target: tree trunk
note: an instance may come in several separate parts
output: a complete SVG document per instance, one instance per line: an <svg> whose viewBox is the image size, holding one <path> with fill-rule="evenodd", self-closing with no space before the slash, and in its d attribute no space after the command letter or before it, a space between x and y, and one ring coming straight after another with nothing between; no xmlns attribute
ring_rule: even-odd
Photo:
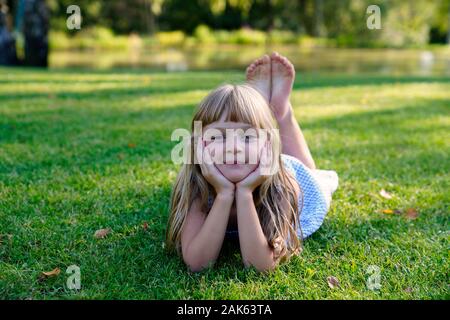
<svg viewBox="0 0 450 320"><path fill-rule="evenodd" d="M8 14L9 10L5 0L0 0L0 65L14 65L18 64L16 49L15 44L16 46L15 40L10 31L8 24Z"/></svg>
<svg viewBox="0 0 450 320"><path fill-rule="evenodd" d="M326 36L326 32L324 23L323 12L324 8L323 7L323 0L315 0L314 3L314 35L317 37L322 37Z"/></svg>
<svg viewBox="0 0 450 320"><path fill-rule="evenodd" d="M155 31L156 27L155 18L152 7L152 0L144 0L145 16L146 21L146 25L147 33L149 34L153 34Z"/></svg>
<svg viewBox="0 0 450 320"><path fill-rule="evenodd" d="M45 2L45 0L25 0L23 31L25 40L25 65L41 67L48 67L48 41L49 19L49 12Z"/></svg>

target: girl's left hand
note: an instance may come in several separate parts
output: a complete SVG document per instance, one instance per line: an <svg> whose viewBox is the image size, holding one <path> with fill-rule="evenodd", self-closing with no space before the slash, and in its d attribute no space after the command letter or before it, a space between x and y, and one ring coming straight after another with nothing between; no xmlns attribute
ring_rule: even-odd
<svg viewBox="0 0 450 320"><path fill-rule="evenodd" d="M261 150L259 163L258 167L245 178L236 184L236 191L253 192L260 184L266 180L270 171L272 164L272 147L270 143L271 142L267 142Z"/></svg>

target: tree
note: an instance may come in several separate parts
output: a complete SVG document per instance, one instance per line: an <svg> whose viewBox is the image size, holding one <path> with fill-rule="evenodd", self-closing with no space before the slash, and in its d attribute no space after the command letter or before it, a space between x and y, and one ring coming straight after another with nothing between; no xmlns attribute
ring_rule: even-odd
<svg viewBox="0 0 450 320"><path fill-rule="evenodd" d="M46 67L48 66L48 42L49 20L50 18L48 9L44 0L22 0L24 4L23 32L25 40L25 65L33 66Z"/></svg>
<svg viewBox="0 0 450 320"><path fill-rule="evenodd" d="M7 20L11 21L9 18L9 9L5 0L0 0L0 65L14 65L18 63L17 58L15 44L15 40L11 33L11 28Z"/></svg>

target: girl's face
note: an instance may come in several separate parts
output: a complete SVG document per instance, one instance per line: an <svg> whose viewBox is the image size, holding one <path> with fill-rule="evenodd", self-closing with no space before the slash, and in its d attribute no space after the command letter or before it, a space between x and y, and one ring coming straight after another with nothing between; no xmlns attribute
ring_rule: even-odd
<svg viewBox="0 0 450 320"><path fill-rule="evenodd" d="M204 129L203 138L207 147L209 144L212 150L213 160L219 171L231 182L236 183L244 179L253 171L258 167L260 150L262 146L261 139L258 134L258 130L254 128L249 124L236 122L227 122L220 120L207 125Z"/></svg>

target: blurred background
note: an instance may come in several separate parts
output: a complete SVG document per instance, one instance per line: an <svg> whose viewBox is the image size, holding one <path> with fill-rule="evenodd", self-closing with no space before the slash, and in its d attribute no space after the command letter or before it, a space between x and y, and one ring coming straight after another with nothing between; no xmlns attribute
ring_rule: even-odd
<svg viewBox="0 0 450 320"><path fill-rule="evenodd" d="M0 64L46 66L53 68L73 67L102 69L123 68L147 68L170 71L225 69L242 69L253 59L264 53L276 50L289 57L300 71L375 72L379 73L437 75L450 74L450 27L450 0L418 0L414 1L386 0L375 1L381 10L381 29L368 29L367 20L371 14L367 12L368 6L374 3L370 0L200 0L129 0L123 1L87 0L0 0ZM79 7L81 16L80 27L72 30L68 26L73 20L73 12L67 10L72 4Z"/></svg>

